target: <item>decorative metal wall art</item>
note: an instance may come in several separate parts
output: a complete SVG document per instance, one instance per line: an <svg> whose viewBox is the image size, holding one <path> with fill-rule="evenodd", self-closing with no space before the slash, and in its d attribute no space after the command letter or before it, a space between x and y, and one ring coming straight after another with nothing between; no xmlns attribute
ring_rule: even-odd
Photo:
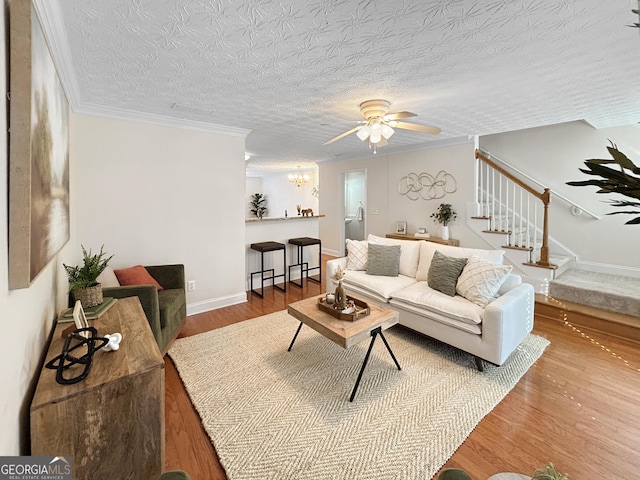
<svg viewBox="0 0 640 480"><path fill-rule="evenodd" d="M454 177L450 174L444 171L440 171L434 176L428 173L411 173L406 176L401 178L398 185L398 192L403 195L414 201L420 198L425 200L438 199L443 197L447 194L453 193L457 191L457 183Z"/></svg>

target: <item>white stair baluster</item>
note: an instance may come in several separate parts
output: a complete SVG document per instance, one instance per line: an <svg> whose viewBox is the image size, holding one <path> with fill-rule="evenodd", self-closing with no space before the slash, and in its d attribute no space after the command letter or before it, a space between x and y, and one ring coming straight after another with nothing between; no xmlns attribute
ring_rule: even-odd
<svg viewBox="0 0 640 480"><path fill-rule="evenodd" d="M503 211L502 190L502 184L503 180L501 174L498 175L499 183L499 215L499 229L500 231L504 231L503 222Z"/></svg>
<svg viewBox="0 0 640 480"><path fill-rule="evenodd" d="M529 207L531 199L531 195L527 195L527 248L531 248L531 242L529 233L529 229L531 224L531 217L529 214Z"/></svg>
<svg viewBox="0 0 640 480"><path fill-rule="evenodd" d="M519 213L520 217L519 226L518 241L517 246L522 246L522 239L523 217L523 191L521 187L520 189L520 204Z"/></svg>

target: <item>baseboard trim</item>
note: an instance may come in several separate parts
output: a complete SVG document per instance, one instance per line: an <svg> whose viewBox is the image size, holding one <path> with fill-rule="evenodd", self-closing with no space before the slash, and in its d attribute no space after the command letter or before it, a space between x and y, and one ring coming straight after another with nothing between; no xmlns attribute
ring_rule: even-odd
<svg viewBox="0 0 640 480"><path fill-rule="evenodd" d="M608 264L578 260L575 263L573 268L592 272L623 276L635 278L640 278L640 268L627 266Z"/></svg>
<svg viewBox="0 0 640 480"><path fill-rule="evenodd" d="M562 322L568 322L579 327L604 333L635 342L640 344L640 318L567 301L555 299L546 295L536 293L535 304L535 314L545 318Z"/></svg>
<svg viewBox="0 0 640 480"><path fill-rule="evenodd" d="M237 304L247 302L247 296L246 291L238 294L192 303L187 305L187 316L193 315Z"/></svg>

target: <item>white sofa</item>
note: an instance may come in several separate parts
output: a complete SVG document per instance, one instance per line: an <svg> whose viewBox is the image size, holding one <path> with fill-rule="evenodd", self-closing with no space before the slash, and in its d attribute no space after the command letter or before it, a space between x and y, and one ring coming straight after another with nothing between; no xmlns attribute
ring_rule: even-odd
<svg viewBox="0 0 640 480"><path fill-rule="evenodd" d="M370 235L366 242L347 241L348 257L339 258L328 261L326 271L328 291L332 291L334 283L331 279L339 266L345 272L342 283L346 293L366 301L384 305L399 312L399 324L475 355L476 366L482 371L482 359L500 366L532 330L534 314L534 288L528 284L523 284L520 276L510 273L511 267L502 265L504 250L482 250L448 246L425 241L397 240ZM451 296L429 287L429 271L436 251L440 252L436 263L441 264L443 258L468 258L465 268L481 264L490 275L496 269L504 279L488 279L489 289L483 284L485 271L480 276L470 277L464 269L459 278L455 296ZM372 265L366 258L368 251L377 255L380 247L371 248L370 244L383 245L400 245L400 255L397 276L371 275L361 268ZM483 302L464 292L473 302L458 294L463 277L472 280L471 290L478 288L488 290L489 296Z"/></svg>

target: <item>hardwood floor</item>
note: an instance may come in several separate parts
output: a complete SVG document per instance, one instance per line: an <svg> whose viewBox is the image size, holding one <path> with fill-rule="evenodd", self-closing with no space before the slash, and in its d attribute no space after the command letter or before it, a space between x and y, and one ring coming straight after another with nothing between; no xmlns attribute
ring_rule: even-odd
<svg viewBox="0 0 640 480"><path fill-rule="evenodd" d="M537 315L533 332L552 342L545 352L501 403L485 417L445 466L465 469L474 480L484 480L497 472L510 471L528 474L550 461L573 480L628 479L640 478L640 429L638 399L640 392L640 344L572 325L570 313L561 321ZM166 470L179 469L187 471L194 480L226 480L226 475L191 403L170 357L166 356ZM303 289L291 285L286 293L267 287L264 300L249 293L248 302L189 317L178 337L189 336L284 309L287 304L325 291L325 286L306 281Z"/></svg>

